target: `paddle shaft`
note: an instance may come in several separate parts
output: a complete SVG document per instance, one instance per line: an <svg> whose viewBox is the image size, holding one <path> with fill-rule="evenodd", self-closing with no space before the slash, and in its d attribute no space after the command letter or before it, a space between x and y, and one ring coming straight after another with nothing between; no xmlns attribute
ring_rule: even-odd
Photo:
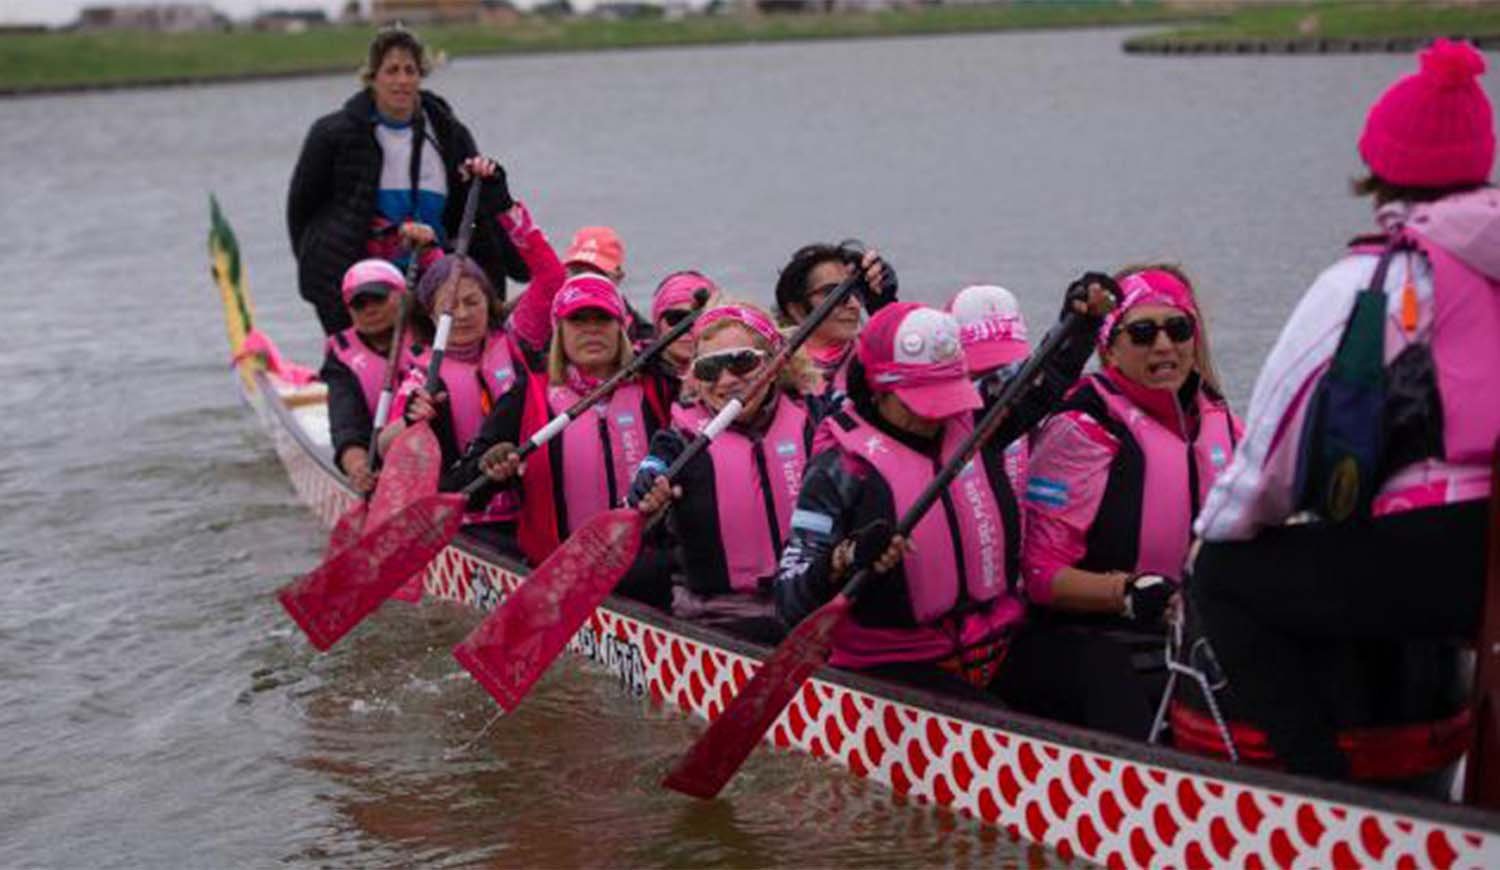
<svg viewBox="0 0 1500 870"><path fill-rule="evenodd" d="M1476 660L1474 694L1476 730L1465 773L1465 802L1492 810L1500 809L1500 440L1497 440L1493 451L1488 536L1488 559L1481 624L1476 640Z"/></svg>
<svg viewBox="0 0 1500 870"><path fill-rule="evenodd" d="M462 259L466 256L472 240L481 180L477 175L471 181L467 192L457 239L453 253L455 257ZM426 383L433 384L438 381L452 323L451 304L443 311L438 322L428 369ZM460 273L457 261L437 295L441 299L445 291L457 284Z"/></svg>
<svg viewBox="0 0 1500 870"><path fill-rule="evenodd" d="M520 445L515 454L522 461L554 437L585 411L611 394L622 382L636 374L690 330L705 308L709 295L707 288L699 288L694 295L694 308L690 313L634 356L630 362L567 409L555 416ZM482 471L480 476L460 490L463 496L471 496L491 481Z"/></svg>
<svg viewBox="0 0 1500 870"><path fill-rule="evenodd" d="M1024 364L1019 372L1007 382L992 406L961 444L956 452L943 466L898 521L895 534L909 536L925 515L980 448L991 439L1008 417L1011 409L1018 397L1035 381L1042 367L1067 339L1081 315L1070 311ZM855 600L873 573L867 566L858 571L841 592L848 599Z"/></svg>
<svg viewBox="0 0 1500 870"><path fill-rule="evenodd" d="M379 433L388 421L390 408L393 400L398 373L397 369L405 336L405 330L415 269L409 264L407 272L407 291L398 302L398 311L391 338L382 385L372 423L369 466L371 471L379 470L382 457L378 442ZM416 263L416 256L414 252L411 263Z"/></svg>

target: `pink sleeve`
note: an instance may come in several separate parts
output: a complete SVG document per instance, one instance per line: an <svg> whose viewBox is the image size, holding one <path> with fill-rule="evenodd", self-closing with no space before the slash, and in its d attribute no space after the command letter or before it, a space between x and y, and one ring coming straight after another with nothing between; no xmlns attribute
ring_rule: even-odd
<svg viewBox="0 0 1500 870"><path fill-rule="evenodd" d="M1074 565L1086 553L1086 536L1100 506L1108 477L1108 469L1118 451L1118 441L1089 416L1074 410L1050 418L1040 429L1030 454L1024 502L1025 533L1022 545L1022 577L1028 599L1042 604L1052 601L1052 581L1060 569Z"/></svg>
<svg viewBox="0 0 1500 870"><path fill-rule="evenodd" d="M535 224L524 204L518 201L513 207L497 216L497 221L532 273L530 282L510 315L509 328L521 345L530 350L543 350L551 339L551 309L553 298L565 280L565 270L545 234Z"/></svg>

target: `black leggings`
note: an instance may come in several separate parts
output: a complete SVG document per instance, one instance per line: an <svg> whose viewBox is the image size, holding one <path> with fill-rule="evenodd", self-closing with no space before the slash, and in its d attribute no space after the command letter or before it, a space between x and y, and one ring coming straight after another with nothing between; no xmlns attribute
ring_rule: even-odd
<svg viewBox="0 0 1500 870"><path fill-rule="evenodd" d="M1341 778L1347 775L1347 762L1335 745L1337 726L1332 707L1315 677L1314 652L1327 640L1470 639L1475 631L1482 602L1487 514L1484 502L1468 502L1336 525L1314 524L1269 528L1251 541L1206 543L1198 555L1187 593L1245 715L1264 730L1277 754L1293 772Z"/></svg>

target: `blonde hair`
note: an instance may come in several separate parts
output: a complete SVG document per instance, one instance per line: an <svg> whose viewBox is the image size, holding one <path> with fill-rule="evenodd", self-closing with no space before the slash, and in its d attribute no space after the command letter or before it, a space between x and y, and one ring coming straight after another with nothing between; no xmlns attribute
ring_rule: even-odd
<svg viewBox="0 0 1500 870"><path fill-rule="evenodd" d="M799 394L819 392L821 385L821 376L800 348L791 355L778 374L776 385L788 393ZM770 355L775 351L766 338L747 325L731 318L709 324L694 340L700 341L731 327L736 327L751 337L754 346ZM758 305L722 295L715 299L714 309L731 305L752 309L766 316L769 321L776 322L770 313Z"/></svg>
<svg viewBox="0 0 1500 870"><path fill-rule="evenodd" d="M569 362L566 357L561 332L563 323L560 319L553 329L547 360L547 370L549 381L552 385L563 385L566 381L566 369ZM615 362L616 370L625 367L634 359L634 350L623 324L617 324L618 332L618 351Z"/></svg>
<svg viewBox="0 0 1500 870"><path fill-rule="evenodd" d="M1113 276L1117 282L1132 274L1152 270L1166 272L1176 278L1187 288L1196 309L1197 335L1194 365L1203 384L1217 396L1222 397L1224 392L1212 359L1208 334L1207 313L1195 285L1179 264L1168 262L1152 262L1128 265L1116 272Z"/></svg>

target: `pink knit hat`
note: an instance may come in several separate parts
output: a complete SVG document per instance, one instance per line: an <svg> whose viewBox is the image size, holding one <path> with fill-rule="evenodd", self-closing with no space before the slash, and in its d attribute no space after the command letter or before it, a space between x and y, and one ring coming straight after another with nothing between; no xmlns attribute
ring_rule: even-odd
<svg viewBox="0 0 1500 870"><path fill-rule="evenodd" d="M1487 69L1484 58L1470 44L1440 38L1420 54L1420 70L1395 81L1372 105L1357 147L1366 164L1382 180L1397 185L1438 188L1487 181L1494 161L1495 145L1491 103L1476 79Z"/></svg>

